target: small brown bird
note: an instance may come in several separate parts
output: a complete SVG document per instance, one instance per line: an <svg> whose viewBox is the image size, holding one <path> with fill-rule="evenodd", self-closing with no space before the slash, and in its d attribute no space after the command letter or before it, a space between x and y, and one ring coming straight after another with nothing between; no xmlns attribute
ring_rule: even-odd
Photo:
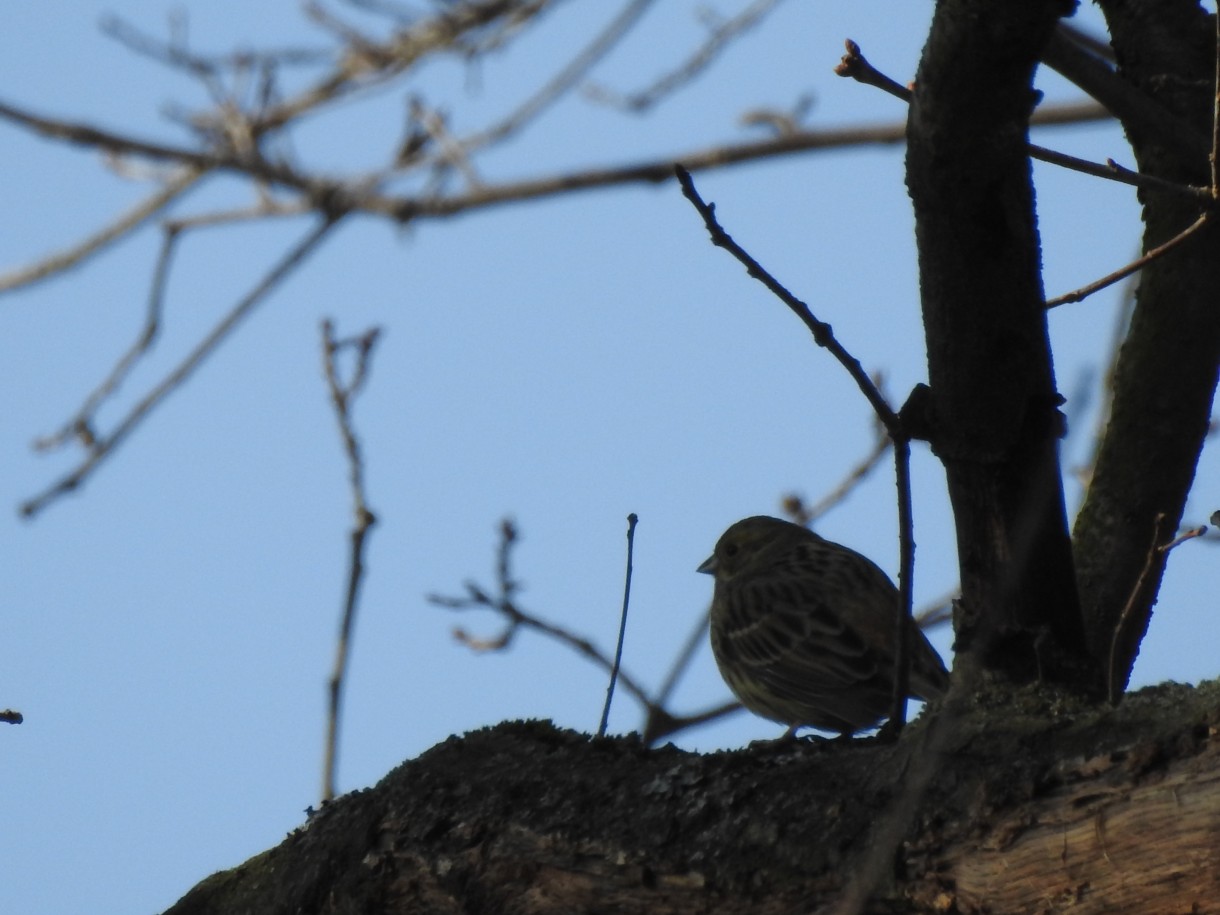
<svg viewBox="0 0 1220 915"><path fill-rule="evenodd" d="M713 652L723 678L746 709L795 729L804 725L845 735L875 726L890 710L894 677L894 630L899 593L886 574L868 558L796 524L765 516L754 516L734 523L720 538L712 556L697 569L716 578L709 625ZM909 696L927 701L942 696L948 687L948 673L936 652L912 621L909 636L910 657Z"/></svg>

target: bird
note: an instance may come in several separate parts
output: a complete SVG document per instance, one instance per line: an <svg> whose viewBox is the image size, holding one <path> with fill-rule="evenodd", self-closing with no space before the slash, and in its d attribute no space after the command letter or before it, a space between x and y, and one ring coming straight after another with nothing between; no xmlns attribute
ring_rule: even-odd
<svg viewBox="0 0 1220 915"><path fill-rule="evenodd" d="M716 578L710 613L710 640L721 675L740 702L753 713L788 726L787 736L806 726L847 737L877 725L890 711L895 675L895 620L900 594L884 571L864 555L793 523L769 516L750 516L731 525L719 539L711 556L696 569ZM926 701L940 698L948 689L949 675L939 655L913 621L908 619L909 696Z"/></svg>

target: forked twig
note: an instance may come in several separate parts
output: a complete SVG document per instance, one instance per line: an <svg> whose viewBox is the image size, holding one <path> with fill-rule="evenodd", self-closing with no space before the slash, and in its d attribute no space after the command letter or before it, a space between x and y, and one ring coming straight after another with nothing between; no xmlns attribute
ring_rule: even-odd
<svg viewBox="0 0 1220 915"><path fill-rule="evenodd" d="M322 798L324 802L334 799L342 696L359 594L365 568L364 557L368 534L376 522L376 516L368 507L364 483L364 462L352 420L353 403L367 380L374 346L378 341L380 329L374 328L357 337L335 340L333 323L328 319L322 323L324 373L348 462L348 472L352 493L354 521L350 534L348 581L331 676L328 681L328 711L323 773ZM348 378L342 379L336 356L344 350L354 351L357 358Z"/></svg>
<svg viewBox="0 0 1220 915"><path fill-rule="evenodd" d="M105 379L87 397L74 416L56 433L36 439L32 447L37 451L49 451L63 447L73 440L77 440L87 449L96 447L97 441L93 426L96 413L104 401L115 393L142 356L149 352L159 332L166 286L179 235L176 230L167 228L163 231L161 248L155 265L144 324L129 349L121 356Z"/></svg>
<svg viewBox="0 0 1220 915"><path fill-rule="evenodd" d="M428 595L427 600L435 605L455 610L482 608L492 610L506 619L506 626L499 635L489 638L475 638L461 628L455 628L453 634L459 642L476 651L500 651L506 649L520 630L531 629L566 645L609 673L614 668L613 661L588 639L570 632L562 627L520 609L515 601L520 585L511 572L511 549L519 537L512 521L504 520L500 527L500 542L497 555L497 593L493 594L473 582L465 583L465 596ZM651 706L647 693L626 671L620 669L618 680L624 689L645 707Z"/></svg>
<svg viewBox="0 0 1220 915"><path fill-rule="evenodd" d="M732 42L760 23L782 0L755 0L752 4L734 16L712 26L707 37L697 50L678 66L656 79L645 88L626 93L620 93L601 85L588 86L583 94L592 100L634 113L645 112L705 71Z"/></svg>
<svg viewBox="0 0 1220 915"><path fill-rule="evenodd" d="M631 0L595 38L552 79L500 122L462 141L463 150L467 153L506 138L519 131L529 122L562 97L621 41L656 0Z"/></svg>
<svg viewBox="0 0 1220 915"><path fill-rule="evenodd" d="M200 180L205 173L199 169L188 168L167 181L163 187L98 231L65 250L44 256L34 263L0 276L0 293L16 290L53 276L78 265L141 226L180 197Z"/></svg>
<svg viewBox="0 0 1220 915"><path fill-rule="evenodd" d="M57 498L76 489L151 413L165 398L187 380L240 322L246 316L317 247L335 225L339 217L334 216L322 220L291 249L272 268L191 351L181 363L148 392L106 436L97 439L90 430L87 455L78 466L42 492L21 504L19 510L23 517L32 517Z"/></svg>

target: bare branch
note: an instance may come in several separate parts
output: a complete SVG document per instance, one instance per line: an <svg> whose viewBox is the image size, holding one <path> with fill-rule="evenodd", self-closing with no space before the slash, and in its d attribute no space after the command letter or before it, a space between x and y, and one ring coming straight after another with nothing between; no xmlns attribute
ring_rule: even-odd
<svg viewBox="0 0 1220 915"><path fill-rule="evenodd" d="M710 67L731 43L761 22L782 0L757 0L734 17L715 24L702 45L678 67L663 75L646 88L629 93L620 93L601 85L590 85L583 94L592 100L633 113L643 113L691 82Z"/></svg>
<svg viewBox="0 0 1220 915"><path fill-rule="evenodd" d="M597 736L603 737L606 733L615 684L620 670L629 603L633 561L634 535L638 520L636 513L628 514L626 569L623 602L613 664L605 702Z"/></svg>
<svg viewBox="0 0 1220 915"><path fill-rule="evenodd" d="M57 498L76 489L151 413L165 398L187 380L238 324L245 317L287 276L312 252L336 224L338 216L322 220L267 273L255 286L191 351L181 363L146 394L107 436L86 443L89 450L86 457L77 467L41 493L21 504L19 511L24 517L32 517Z"/></svg>
<svg viewBox="0 0 1220 915"><path fill-rule="evenodd" d="M420 13L401 4L395 3L390 0L341 0L346 4L362 11L388 18L402 25L409 25L417 21L420 17Z"/></svg>
<svg viewBox="0 0 1220 915"><path fill-rule="evenodd" d="M313 211L314 205L308 201L283 202L272 197L268 197L253 206L206 212L175 218L167 219L164 224L164 230L181 232L188 230L236 224L246 222L304 216Z"/></svg>
<svg viewBox="0 0 1220 915"><path fill-rule="evenodd" d="M525 24L552 5L553 0L486 0L480 2L465 3L413 23L381 44L365 37L349 45L338 67L309 89L267 110L254 126L258 134L284 126L302 115L344 100L358 92L383 85L428 57L445 52L468 53L480 42L484 46L502 41L505 35ZM497 30L489 35L482 34L488 29Z"/></svg>
<svg viewBox="0 0 1220 915"><path fill-rule="evenodd" d="M935 628L951 621L952 617L953 602L960 596L960 587L954 589L929 602L920 610L913 613L916 624L923 630L929 630Z"/></svg>
<svg viewBox="0 0 1220 915"><path fill-rule="evenodd" d="M1142 593L1156 564L1172 550L1189 540L1201 537L1207 533L1206 525L1190 529L1164 543L1158 543L1162 536L1161 529L1166 519L1165 513L1158 513L1154 521L1154 535L1143 566L1119 617L1111 639L1107 677L1108 700L1113 704L1119 701L1126 678L1126 671L1120 670L1120 645L1126 638L1142 598Z"/></svg>
<svg viewBox="0 0 1220 915"><path fill-rule="evenodd" d="M44 257L35 263L0 275L0 293L17 290L75 267L144 224L196 184L204 175L203 171L188 167L172 178L159 190L97 232L69 248Z"/></svg>
<svg viewBox="0 0 1220 915"><path fill-rule="evenodd" d="M1035 159L1094 176L1138 187L1170 191L1199 201L1208 200L1207 190L1186 185L1178 185L1153 176L1148 176L1119 167L1110 159L1105 166L1032 144L1028 144L1029 155ZM833 71L838 75L852 78L864 84L879 88L909 104L912 96L912 91L879 71L863 56L857 43L849 39L845 43L847 52ZM1037 110L1030 120L1031 125L1038 123Z"/></svg>
<svg viewBox="0 0 1220 915"><path fill-rule="evenodd" d="M1140 257L1116 271L1092 283L1071 292L1047 301L1045 307L1049 309L1065 304L1076 302L1133 274L1151 262L1165 255L1184 242L1210 222L1210 211L1199 216L1194 223L1166 242L1149 251Z"/></svg>
<svg viewBox="0 0 1220 915"><path fill-rule="evenodd" d="M96 448L98 443L93 429L95 415L102 403L116 392L140 358L150 350L159 332L164 303L165 291L176 243L180 237L178 230L168 229L163 233L162 246L154 271L144 325L132 345L119 359L109 374L87 398L74 416L57 433L37 439L34 444L35 451L56 450L76 438L88 449Z"/></svg>
<svg viewBox="0 0 1220 915"><path fill-rule="evenodd" d="M510 552L518 537L515 526L508 520L501 523L501 538L497 556L497 594L493 595L473 582L466 583L466 596L458 597L431 594L427 599L435 605L454 610L483 608L495 611L506 619L506 626L499 635L488 639L474 638L461 628L454 629L455 639L476 651L501 651L510 646L515 635L522 629L531 629L570 647L608 673L613 670L613 662L588 639L522 610L516 604L514 597L521 587L511 573ZM638 682L624 671L620 671L619 679L624 689L643 705L650 708L651 704L646 692Z"/></svg>
<svg viewBox="0 0 1220 915"><path fill-rule="evenodd" d="M1139 279L1138 274L1132 274L1122 293L1119 306L1115 314L1106 351L1106 367L1101 376L1101 402L1093 424L1090 453L1086 463L1072 470L1086 491L1091 482L1106 429L1109 423L1112 411L1115 391L1115 380L1120 351L1130 325L1135 306Z"/></svg>
<svg viewBox="0 0 1220 915"><path fill-rule="evenodd" d="M911 89L900 84L877 69L864 57L858 44L850 38L845 40L845 53L840 62L832 71L838 76L853 79L863 84L878 88L910 105L913 94Z"/></svg>
<svg viewBox="0 0 1220 915"><path fill-rule="evenodd" d="M646 746L652 746L661 740L682 730L702 725L738 712L744 708L739 702L730 701L704 711L690 715L678 716L672 715L659 706L650 710L642 740Z"/></svg>
<svg viewBox="0 0 1220 915"><path fill-rule="evenodd" d="M1146 131L1173 145L1183 160L1196 160L1206 154L1208 140L1161 104L1115 73L1112 67L1080 33L1061 23L1042 52L1043 61L1103 105L1130 131Z"/></svg>
<svg viewBox="0 0 1220 915"><path fill-rule="evenodd" d="M802 497L794 493L783 498L782 505L783 511L796 523L809 526L845 500L864 478L878 465L888 449L889 439L883 425L878 419L874 425L874 441L867 454L852 468L845 475L841 481L813 505L806 505Z"/></svg>
<svg viewBox="0 0 1220 915"><path fill-rule="evenodd" d="M872 407L892 441L895 463L900 549L899 587L900 595L895 624L895 671L893 704L882 734L888 738L904 726L909 672L908 631L913 599L914 550L912 504L910 481L910 437L901 421L856 358L847 351L834 336L831 326L815 317L806 303L797 298L727 234L715 217L714 206L705 203L698 193L689 172L681 165L674 166L685 196L701 215L714 245L724 248L745 267L750 276L760 281L795 314L810 331L816 344L827 349L848 372Z"/></svg>
<svg viewBox="0 0 1220 915"><path fill-rule="evenodd" d="M353 502L354 523L350 535L348 582L332 671L328 684L329 708L323 770L322 802L335 798L335 781L342 696L359 593L364 571L364 553L368 535L377 518L368 507L364 483L364 461L352 421L352 405L368 378L373 349L379 339L380 329L373 328L358 337L335 340L333 323L328 319L322 325L324 374L346 454ZM357 356L347 380L341 379L336 357L342 350L353 350Z"/></svg>
<svg viewBox="0 0 1220 915"><path fill-rule="evenodd" d="M678 682L689 666L696 650L704 641L709 623L709 613L706 611L700 615L673 663L654 699L655 705L661 708L667 705ZM645 734L651 733L651 715L644 728Z"/></svg>
<svg viewBox="0 0 1220 915"><path fill-rule="evenodd" d="M463 141L463 148L470 151L504 139L519 131L565 94L620 42L656 0L631 0L597 36L550 81L513 112L497 124Z"/></svg>
<svg viewBox="0 0 1220 915"><path fill-rule="evenodd" d="M714 245L725 249L746 268L748 274L760 282L787 306L807 327L818 345L827 349L848 372L868 401L892 438L900 437L904 434L899 419L856 358L845 349L834 336L831 326L815 317L806 303L797 298L729 235L719 223L715 215L715 205L705 203L695 187L689 171L684 164L673 166L684 195L699 212Z"/></svg>
<svg viewBox="0 0 1220 915"><path fill-rule="evenodd" d="M304 191L319 201L333 195L340 189L335 183L308 177L283 164L270 162L257 155L242 156L225 152L203 152L147 141L83 124L49 118L34 114L0 101L0 116L43 136L72 144L95 148L116 156L137 156L160 161L168 161L191 167L201 172L216 169L243 173L255 178Z"/></svg>
<svg viewBox="0 0 1220 915"><path fill-rule="evenodd" d="M442 218L485 207L555 196L570 192L668 180L676 157L690 171L700 171L815 150L903 142L906 128L901 124L854 127L800 132L754 142L713 147L644 162L475 187L465 193L446 196L392 196L375 191L380 176L359 176L343 179L311 176L280 162L272 163L257 155L202 152L143 141L82 124L45 118L0 102L0 116L43 135L71 143L94 147L115 155L136 155L163 161L176 161L202 171L219 170L235 172L301 193L304 200L293 205L268 204L269 215L280 215L291 207L322 209L333 208L339 200L344 209L386 216L402 223L428 218ZM1040 124L1076 123L1089 117L1089 112L1070 107L1044 111Z"/></svg>

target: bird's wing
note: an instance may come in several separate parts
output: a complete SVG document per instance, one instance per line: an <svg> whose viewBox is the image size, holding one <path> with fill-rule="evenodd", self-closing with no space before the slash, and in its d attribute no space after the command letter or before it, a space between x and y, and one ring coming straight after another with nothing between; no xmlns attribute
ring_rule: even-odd
<svg viewBox="0 0 1220 915"><path fill-rule="evenodd" d="M870 724L884 713L891 678L877 663L886 657L874 650L867 640L830 607L817 588L793 578L771 576L767 580L739 582L725 594L725 612L717 633L718 651L748 669L749 677L765 685L776 699L791 706L809 708L836 708L840 718L858 728Z"/></svg>

